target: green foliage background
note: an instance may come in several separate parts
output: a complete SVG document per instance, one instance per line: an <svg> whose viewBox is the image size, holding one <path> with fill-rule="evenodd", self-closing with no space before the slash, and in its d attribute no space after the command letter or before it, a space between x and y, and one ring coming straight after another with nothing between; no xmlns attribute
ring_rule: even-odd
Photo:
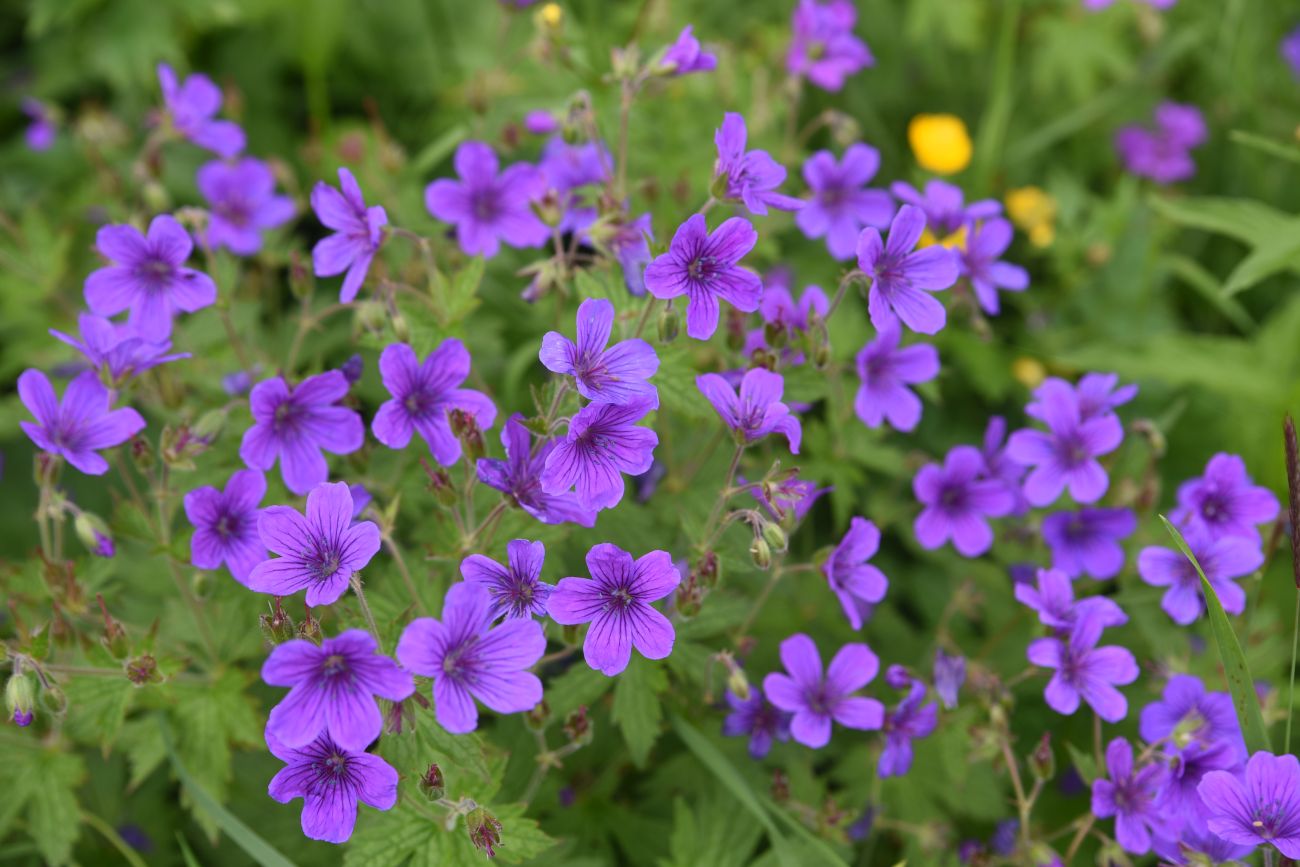
<svg viewBox="0 0 1300 867"><path fill-rule="evenodd" d="M0 733L0 861L117 864L112 829L136 825L150 838L147 864L243 864L249 859L218 814L177 781L184 776L296 864L473 864L482 855L405 806L383 815L363 808L354 841L342 849L302 839L296 805L276 805L264 791L278 764L261 746L261 724L276 695L256 678L265 651L256 620L265 602L215 572L199 588L216 634L217 662L206 661L148 523L113 484L72 474L65 482L81 507L112 516L119 556L76 560L77 594L50 589L33 554L31 449L16 423L26 416L10 386L20 371L72 360L46 328L72 329L97 225L198 203L192 172L205 157L183 145L168 148L161 183L141 186L131 172L145 116L157 105L156 62L208 73L228 90L227 113L247 128L250 153L280 163L283 185L305 208L252 265L219 256L214 274L240 334L274 367L297 326L288 266L321 232L304 203L311 184L347 163L394 223L431 236L440 230L422 208L423 184L446 173L457 142L480 137L510 151L510 130L530 108L562 108L577 90L591 92L606 138L613 139L618 94L602 81L611 49L634 41L651 53L687 23L721 55L717 73L678 80L638 101L631 120L630 176L661 240L708 195L714 129L727 109L747 116L751 144L779 151L791 106L783 82L790 2L577 1L561 4L571 65L541 61L532 14L452 0L32 0L0 9L0 72L10 94L33 94L62 107L67 122L51 152L27 151L16 98L0 104L0 414L0 587L5 640L50 622L55 599L67 630L51 657L98 669L119 665L96 645L99 592L140 648L156 620L155 654L167 682L137 689L121 678L66 677L67 720L54 738L9 728ZM1264 0L1184 1L1163 17L1129 0L1091 16L1073 0L859 0L859 29L878 61L835 95L806 90L798 125L831 107L852 119L884 158L878 180L923 180L906 146L906 121L921 111L961 115L975 138L974 164L955 180L976 198L1035 183L1059 203L1055 243L1040 252L1018 238L1012 257L1032 269L1033 283L981 337L958 318L935 340L945 364L914 436L866 430L850 414L855 378L792 373L786 396L826 405L806 421L802 474L836 488L792 540L791 563L835 542L856 513L882 526L889 596L864 633L881 658L927 672L939 623L987 671L1016 675L1034 628L1013 603L1005 566L1045 555L1013 534L977 562L915 545L910 478L921 462L957 443L977 443L990 412L1019 423L1028 389L1012 374L1016 359L1034 359L1058 375L1110 369L1142 387L1125 420L1150 419L1168 446L1148 478L1149 443L1132 434L1115 461L1116 497L1156 483L1158 507L1217 450L1241 453L1257 479L1284 494L1280 418L1300 404L1300 183L1300 90L1276 50L1300 14ZM825 863L830 850L850 864L939 863L954 850L935 841L986 834L1012 811L1006 774L984 750L988 708L967 699L919 749L911 775L881 783L874 776L875 737L841 732L825 752L782 745L761 765L717 734L722 715L704 705L709 654L725 646L767 577L750 566L739 529L725 537L725 582L698 618L681 624L673 657L609 680L579 664L546 679L553 717L591 705L596 739L549 776L525 819L517 803L533 770L534 738L518 716L492 720L477 736L450 738L423 711L413 732L384 739L381 749L407 778L433 758L443 764L451 790L493 805L507 828L500 860L541 864L729 865ZM699 458L715 417L691 384L695 372L722 366L721 346L685 346L662 347L660 437L670 479L649 504L604 513L595 531L570 534L509 514L496 544L520 534L548 543L547 578L582 574L581 555L595 541L686 554L727 466L723 448L691 479L672 473ZM472 263L451 260L453 313L443 322L407 309L419 351L452 333L469 343L478 379L503 411L531 412L538 339L573 309L519 301L524 253L506 252L476 282ZM412 460L374 446L334 464L340 477L372 487L382 505L400 500L399 533L430 605L455 577L455 537ZM1167 98L1200 105L1212 131L1192 183L1161 191L1120 173L1110 137ZM1123 734L1167 667L1222 681L1206 622L1180 630L1158 609L1159 592L1136 579L1131 556L1116 596L1133 618L1118 634L1145 663ZM226 403L218 379L237 364L214 310L186 318L173 341L195 356L149 416L149 436ZM794 630L813 633L825 653L854 638L819 575L784 578L751 633L760 639L746 667L754 682L776 665L776 643ZM1256 678L1283 683L1292 598L1285 544L1263 574L1247 580L1251 606L1234 624ZM762 219L753 265L792 264L799 284L835 285L842 271L784 215ZM298 368L307 372L342 363L360 345L368 366L357 391L367 421L384 396L374 362L383 339L361 338L342 316L309 337ZM1017 686L1010 723L1021 755L1049 728L1066 766L1065 741L1091 752L1091 722L1049 712L1037 677ZM819 808L830 796L850 818L820 837L766 797L772 767L785 769L794 799ZM177 478L178 491L226 479L249 415L240 402L215 448ZM366 571L376 613L390 643L405 621L406 596L387 556ZM870 333L861 303L832 322L835 359L846 364ZM848 845L842 828L869 804L927 834L880 826L864 843ZM1036 817L1048 829L1067 823L1087 805L1050 787ZM1150 508L1128 550L1168 541ZM360 619L347 601L324 622L328 633ZM576 290L604 294L614 276L599 270ZM398 270L411 250L392 243L384 256ZM511 157L534 159L537 145L523 137ZM267 503L288 501L274 471ZM314 303L321 309L337 284L323 280ZM821 128L807 148L837 147ZM1270 722L1280 715L1276 690L1264 707ZM614 291L621 313L640 309ZM172 546L186 560L187 531Z"/></svg>

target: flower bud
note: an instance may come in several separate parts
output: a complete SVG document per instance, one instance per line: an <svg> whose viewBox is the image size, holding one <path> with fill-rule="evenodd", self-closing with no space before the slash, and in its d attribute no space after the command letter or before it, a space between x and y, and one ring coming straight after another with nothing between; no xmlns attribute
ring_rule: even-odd
<svg viewBox="0 0 1300 867"><path fill-rule="evenodd" d="M721 575L721 562L714 551L706 551L696 562L692 572L700 585L707 588L712 588L719 583Z"/></svg>
<svg viewBox="0 0 1300 867"><path fill-rule="evenodd" d="M151 683L161 682L162 678L161 674L158 670L156 661L150 654L143 654L128 662L126 666L126 676L131 683L139 687Z"/></svg>
<svg viewBox="0 0 1300 867"><path fill-rule="evenodd" d="M297 638L304 639L319 644L321 639L321 631L319 621L313 617L309 608L305 612L304 620L298 625L297 632Z"/></svg>
<svg viewBox="0 0 1300 867"><path fill-rule="evenodd" d="M912 676L906 667L898 664L892 664L886 669L885 679L886 683L892 688L900 690L910 689L913 680Z"/></svg>
<svg viewBox="0 0 1300 867"><path fill-rule="evenodd" d="M438 765L434 762L420 778L417 784L419 790L429 801L437 801L445 796L445 784L443 775Z"/></svg>
<svg viewBox="0 0 1300 867"><path fill-rule="evenodd" d="M421 464L425 470L428 481L427 488L441 505L449 507L457 503L458 495L454 485L448 473L440 468L434 468L422 459Z"/></svg>
<svg viewBox="0 0 1300 867"><path fill-rule="evenodd" d="M725 316L726 342L729 349L738 353L743 349L747 336L747 314L734 308L728 307Z"/></svg>
<svg viewBox="0 0 1300 867"><path fill-rule="evenodd" d="M469 460L474 461L485 456L485 447L480 428L474 415L459 409L453 409L449 415L449 421L452 433L458 437L461 443L464 453Z"/></svg>
<svg viewBox="0 0 1300 867"><path fill-rule="evenodd" d="M740 700L745 701L750 698L751 690L748 680L743 670L732 661L729 666L729 674L727 680L727 689Z"/></svg>
<svg viewBox="0 0 1300 867"><path fill-rule="evenodd" d="M674 599L674 607L678 614L686 619L696 616L701 609L704 596L703 589L692 574L688 574L687 578L678 586Z"/></svg>
<svg viewBox="0 0 1300 867"><path fill-rule="evenodd" d="M729 183L729 177L728 173L724 172L715 176L710 188L710 195L715 199L719 201L725 201L728 199Z"/></svg>
<svg viewBox="0 0 1300 867"><path fill-rule="evenodd" d="M672 305L665 307L659 318L658 328L659 342L664 343L671 343L678 336L680 328L680 316Z"/></svg>
<svg viewBox="0 0 1300 867"><path fill-rule="evenodd" d="M749 550L753 564L761 570L765 570L770 567L772 558L770 545L760 536L754 538Z"/></svg>
<svg viewBox="0 0 1300 867"><path fill-rule="evenodd" d="M132 460L137 468L144 472L151 469L154 463L154 455L152 446L147 439L142 436L137 436L130 441L130 451Z"/></svg>
<svg viewBox="0 0 1300 867"><path fill-rule="evenodd" d="M1047 781L1055 776L1055 763L1054 752L1051 745L1050 731L1045 731L1034 749L1028 757L1028 766L1037 780Z"/></svg>
<svg viewBox="0 0 1300 867"><path fill-rule="evenodd" d="M129 650L129 641L124 628L108 612L102 595L97 594L97 598L104 620L104 633L100 640L102 644L115 659L124 659Z"/></svg>
<svg viewBox="0 0 1300 867"><path fill-rule="evenodd" d="M353 354L339 369L349 384L354 384L360 380L364 369L364 362L360 354Z"/></svg>
<svg viewBox="0 0 1300 867"><path fill-rule="evenodd" d="M814 366L819 370L823 370L827 368L831 361L832 357L830 346L826 343L822 343L813 350L811 355Z"/></svg>
<svg viewBox="0 0 1300 867"><path fill-rule="evenodd" d="M549 706L544 699L523 715L525 725L530 729L536 731L540 731L544 729L550 720L551 714Z"/></svg>
<svg viewBox="0 0 1300 867"><path fill-rule="evenodd" d="M788 334L786 328L779 322L767 322L764 326L764 339L768 346L775 349L785 346L787 342Z"/></svg>
<svg viewBox="0 0 1300 867"><path fill-rule="evenodd" d="M289 287L294 298L300 299L311 296L314 288L314 270L309 257L304 256L300 250L293 250L290 255L289 272Z"/></svg>
<svg viewBox="0 0 1300 867"><path fill-rule="evenodd" d="M789 780L787 775L780 769L776 769L773 773L773 777L770 789L770 795L772 800L779 804L787 802L790 797Z"/></svg>
<svg viewBox="0 0 1300 867"><path fill-rule="evenodd" d="M396 311L391 318L391 324L394 335L399 343L409 343L411 338L411 334L408 322L402 313Z"/></svg>
<svg viewBox="0 0 1300 867"><path fill-rule="evenodd" d="M492 814L482 807L477 807L470 811L465 820L471 843L490 858L496 856L495 848L501 844L501 837L502 825Z"/></svg>
<svg viewBox="0 0 1300 867"><path fill-rule="evenodd" d="M787 550L788 542L786 534L778 524L770 522L764 522L762 529L762 537L768 544L772 550L779 552L783 552Z"/></svg>
<svg viewBox="0 0 1300 867"><path fill-rule="evenodd" d="M567 716L563 725L563 731L571 743L582 745L590 743L593 732L591 723L588 713L588 708L584 705L579 707Z"/></svg>
<svg viewBox="0 0 1300 867"><path fill-rule="evenodd" d="M295 634L295 626L291 618L283 609L281 603L281 597L273 597L273 612L269 615L265 614L259 615L259 627L267 643L272 646L280 644L293 638Z"/></svg>
<svg viewBox="0 0 1300 867"><path fill-rule="evenodd" d="M74 529L79 539L93 555L104 558L112 558L115 553L115 545L108 527L104 521L94 514L79 510L74 517Z"/></svg>
<svg viewBox="0 0 1300 867"><path fill-rule="evenodd" d="M25 673L15 673L8 680L5 691L6 706L10 717L15 724L21 727L29 726L34 718L35 697L31 682Z"/></svg>

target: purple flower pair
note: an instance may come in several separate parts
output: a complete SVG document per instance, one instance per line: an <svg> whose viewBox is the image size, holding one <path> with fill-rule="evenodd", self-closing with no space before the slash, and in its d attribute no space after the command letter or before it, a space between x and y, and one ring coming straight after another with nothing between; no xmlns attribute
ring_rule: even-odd
<svg viewBox="0 0 1300 867"><path fill-rule="evenodd" d="M582 505L577 494L567 490L552 494L544 490L541 479L549 454L560 444L554 440L546 440L534 450L531 436L520 414L514 414L503 427L500 438L506 454L506 459L479 458L477 468L479 481L504 493L517 505L542 523L553 524L571 522L587 527L593 526L595 519L595 509Z"/></svg>
<svg viewBox="0 0 1300 867"><path fill-rule="evenodd" d="M1089 416L1080 394L1061 380L1048 380L1036 393L1037 415L1049 429L1045 432L1031 429L1017 430L1009 439L1008 455L1025 466L1033 467L1025 481L1023 492L1031 505L1044 506L1052 504L1067 487L1072 497L1081 504L1093 503L1106 492L1109 482L1106 472L1097 459L1118 447L1123 438L1123 427L1114 413L1108 411Z"/></svg>

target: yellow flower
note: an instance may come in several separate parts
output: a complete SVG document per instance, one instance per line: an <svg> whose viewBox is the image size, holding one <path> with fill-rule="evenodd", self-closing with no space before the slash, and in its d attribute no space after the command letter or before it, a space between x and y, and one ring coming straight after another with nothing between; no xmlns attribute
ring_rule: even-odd
<svg viewBox="0 0 1300 867"><path fill-rule="evenodd" d="M1036 388L1046 379L1046 370L1043 364L1037 360L1026 356L1022 356L1015 359L1012 364L1011 370L1013 377L1028 389Z"/></svg>
<svg viewBox="0 0 1300 867"><path fill-rule="evenodd" d="M967 227L963 225L954 232L941 238L936 236L927 227L923 232L918 245L922 248L937 244L946 248L959 252L965 250L967 239Z"/></svg>
<svg viewBox="0 0 1300 867"><path fill-rule="evenodd" d="M954 174L963 170L969 165L972 153L972 144L965 125L960 118L949 114L922 114L912 118L908 128L908 140L918 163L923 169L944 175Z"/></svg>
<svg viewBox="0 0 1300 867"><path fill-rule="evenodd" d="M1013 223L1023 231L1027 232L1030 242L1037 247L1045 247L1051 244L1055 235L1055 222L1057 207L1055 200L1041 188L1034 186L1027 186L1008 191L1005 197L1005 202L1008 214Z"/></svg>
<svg viewBox="0 0 1300 867"><path fill-rule="evenodd" d="M540 22L548 27L553 28L558 27L561 22L563 15L562 9L557 3L551 2L542 6L538 12L538 18Z"/></svg>

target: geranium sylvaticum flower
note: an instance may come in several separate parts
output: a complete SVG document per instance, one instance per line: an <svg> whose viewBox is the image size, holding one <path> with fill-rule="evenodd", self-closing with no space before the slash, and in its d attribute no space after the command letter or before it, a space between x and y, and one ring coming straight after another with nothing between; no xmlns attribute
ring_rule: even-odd
<svg viewBox="0 0 1300 867"><path fill-rule="evenodd" d="M622 404L635 397L656 395L656 389L648 380L659 368L659 359L651 345L640 338L633 338L608 346L615 315L613 304L606 299L587 299L579 305L576 318L577 343L552 330L544 335L539 356L544 366L557 374L573 376L578 393L589 400L599 403Z"/></svg>
<svg viewBox="0 0 1300 867"><path fill-rule="evenodd" d="M1012 495L1014 502L1011 515L1022 515L1029 510L1029 505L1023 494L1021 482L1025 473L1025 467L1008 455L1005 442L1007 430L1005 418L995 415L990 417L986 426L981 452L984 463L984 472L988 477L1000 481Z"/></svg>
<svg viewBox="0 0 1300 867"><path fill-rule="evenodd" d="M790 735L790 714L772 705L757 686L750 685L748 699L741 699L729 690L725 695L730 711L723 723L723 734L732 737L749 735L748 752L753 759L761 759L767 755L774 740L787 741Z"/></svg>
<svg viewBox="0 0 1300 867"><path fill-rule="evenodd" d="M379 367L383 383L392 398L381 405L372 423L372 431L379 441L390 448L401 449L408 444L413 434L418 432L427 444L435 460L446 467L457 462L462 452L461 442L451 429L449 415L454 409L471 416L480 430L489 429L495 421L496 409L490 398L481 392L460 387L470 373L471 357L464 345L456 338L447 338L422 361L409 345L402 343L388 345L380 355Z"/></svg>
<svg viewBox="0 0 1300 867"><path fill-rule="evenodd" d="M1022 582L1015 585L1014 592L1016 600L1037 612L1042 623L1054 629L1069 631L1081 617L1094 617L1104 626L1117 626L1126 623L1128 618L1118 604L1108 597L1100 595L1084 598L1076 602L1072 582L1064 572L1056 569L1038 569L1035 583Z"/></svg>
<svg viewBox="0 0 1300 867"><path fill-rule="evenodd" d="M1055 711L1068 716L1076 712L1081 701L1086 702L1104 722L1117 722L1127 715L1127 700L1115 686L1132 683L1140 673L1135 658L1128 649L1118 646L1097 646L1104 627L1104 619L1093 612L1076 619L1066 636L1038 638L1030 643L1027 653L1030 663L1054 670L1045 692L1046 703Z"/></svg>
<svg viewBox="0 0 1300 867"><path fill-rule="evenodd" d="M87 304L93 313L108 317L129 310L127 324L134 328L142 339L154 342L166 340L171 333L173 316L178 311L193 312L214 304L218 292L209 275L183 266L194 248L190 236L172 216L164 214L153 218L145 235L131 225L108 225L100 228L96 237L96 250L113 264L90 273L85 282L84 291Z"/></svg>
<svg viewBox="0 0 1300 867"><path fill-rule="evenodd" d="M764 508L773 519L780 523L791 521L796 524L802 520L817 499L833 489L829 487L818 487L815 482L794 477L790 477L779 481L768 483L751 483L744 486ZM737 479L743 483L743 479Z"/></svg>
<svg viewBox="0 0 1300 867"><path fill-rule="evenodd" d="M111 382L120 383L159 365L191 357L191 353L169 353L170 340L151 341L143 339L135 328L128 324L117 324L104 317L82 312L78 319L80 335L78 339L51 328L50 334L80 352L93 369L105 372Z"/></svg>
<svg viewBox="0 0 1300 867"><path fill-rule="evenodd" d="M466 141L457 148L453 161L459 180L437 179L425 189L425 204L432 216L456 226L458 243L465 254L492 257L497 254L502 242L514 247L538 247L549 237L547 228L531 209L531 202L543 193L546 183L543 174L533 165L518 162L499 172L499 162L491 147L482 141Z"/></svg>
<svg viewBox="0 0 1300 867"><path fill-rule="evenodd" d="M726 200L741 202L753 214L766 215L769 207L779 210L794 211L804 207L801 200L774 191L786 180L787 171L766 150L746 150L748 128L742 115L730 112L724 115L722 126L714 133L717 156L714 171L715 179L725 179L725 191L723 196Z"/></svg>
<svg viewBox="0 0 1300 867"><path fill-rule="evenodd" d="M531 710L542 698L542 685L537 676L528 671L545 653L546 642L540 623L530 618L510 618L493 627L493 596L485 586L476 582L456 582L445 595L441 620L418 618L405 627L397 646L396 657L407 670L433 679L432 691L438 723L451 733L466 733L477 728L478 716L475 699L497 713L508 714Z"/></svg>
<svg viewBox="0 0 1300 867"><path fill-rule="evenodd" d="M251 157L245 157L235 162L213 161L199 168L196 180L199 190L208 202L209 212L205 242L214 249L224 247L236 255L249 256L261 250L263 242L262 233L288 221L295 214L295 206L291 197L275 194L275 178L269 164Z"/></svg>
<svg viewBox="0 0 1300 867"><path fill-rule="evenodd" d="M1046 421L1046 411L1044 395L1064 389L1070 389L1075 396L1081 420L1087 421L1100 416L1113 414L1116 409L1132 400L1138 392L1138 387L1132 384L1120 386L1117 373L1086 373L1073 387L1065 380L1055 377L1048 377L1034 392L1034 399L1025 408L1026 415L1041 421Z"/></svg>
<svg viewBox="0 0 1300 867"><path fill-rule="evenodd" d="M758 275L736 264L755 246L758 234L747 220L737 217L729 218L710 234L703 214L695 214L682 223L674 234L668 251L652 260L645 270L644 281L647 291L656 298L665 299L687 296L687 335L705 341L715 333L719 319L719 297L743 312L752 312L758 309L763 286Z"/></svg>
<svg viewBox="0 0 1300 867"><path fill-rule="evenodd" d="M334 637L324 639L319 646L309 640L297 639L276 645L262 666L262 678L268 685L291 688L289 692L271 711L266 730L287 747L303 748L322 735L346 750L363 750L380 735L383 719L375 696L396 702L408 698L415 690L413 678L387 656L381 655L376 638L363 629L349 629Z"/></svg>
<svg viewBox="0 0 1300 867"><path fill-rule="evenodd" d="M686 25L674 43L667 47L659 63L660 69L669 74L679 76L691 73L713 71L718 63L713 53L703 50L699 41L692 33L693 25Z"/></svg>
<svg viewBox="0 0 1300 867"><path fill-rule="evenodd" d="M918 344L906 347L899 347L901 332L896 322L888 322L880 330L875 340L868 343L858 352L855 361L860 383L854 402L854 410L859 419L869 427L875 428L887 421L891 427L906 432L913 430L919 422L922 414L922 402L908 386L928 381L937 376L940 368L938 352L929 344Z"/></svg>
<svg viewBox="0 0 1300 867"><path fill-rule="evenodd" d="M1029 285L1028 272L1021 266L999 259L1010 245L1013 235L1012 224L1005 219L997 218L986 221L971 229L958 258L960 274L969 281L980 307L986 314L997 315L1000 311L999 291L1024 291Z"/></svg>
<svg viewBox="0 0 1300 867"><path fill-rule="evenodd" d="M1158 807L1158 797L1166 776L1165 768L1157 762L1148 762L1135 767L1132 746L1123 738L1115 738L1108 744L1105 755L1107 776L1093 780L1091 806L1093 815L1100 819L1114 817L1116 840L1125 851L1135 855L1145 855L1152 847L1152 830L1160 831L1166 821Z"/></svg>
<svg viewBox="0 0 1300 867"><path fill-rule="evenodd" d="M337 844L345 842L352 836L359 802L382 811L390 810L397 802L399 773L380 757L358 750L345 749L324 736L300 748L288 748L267 730L266 743L271 753L287 765L272 778L267 793L278 802L287 803L301 796L304 802L301 818L302 831L309 838Z"/></svg>
<svg viewBox="0 0 1300 867"><path fill-rule="evenodd" d="M878 762L877 770L880 777L903 776L910 770L913 759L912 740L925 737L932 733L937 724L938 706L932 702L923 704L927 691L924 683L918 680L912 680L907 694L895 708L886 711L882 727L885 738L885 744Z"/></svg>
<svg viewBox="0 0 1300 867"><path fill-rule="evenodd" d="M555 445L548 454L540 479L543 491L554 496L575 489L579 503L584 507L597 510L611 508L623 499L625 484L621 474L640 475L650 468L658 438L654 431L636 423L658 408L657 396L642 396L621 405L592 403L582 408L570 421L566 437Z"/></svg>
<svg viewBox="0 0 1300 867"><path fill-rule="evenodd" d="M1084 574L1099 580L1109 579L1118 574L1123 565L1125 556L1121 541L1135 531L1137 526L1136 516L1131 510L1120 508L1086 508L1075 511L1063 511L1050 514L1043 519L1041 532L1052 553L1053 567L1074 578Z"/></svg>
<svg viewBox="0 0 1300 867"><path fill-rule="evenodd" d="M265 477L260 470L245 469L232 473L223 491L209 485L187 492L183 500L186 516L195 529L191 542L191 564L201 569L217 569L224 563L236 580L244 583L252 569L267 558L258 530L259 507L266 491Z"/></svg>
<svg viewBox="0 0 1300 867"><path fill-rule="evenodd" d="M1263 564L1264 556L1259 540L1238 536L1211 537L1202 529L1184 528L1185 539L1226 612L1239 615L1245 610L1246 592L1235 580L1253 572ZM1154 586L1168 588L1161 601L1161 606L1177 624L1188 625L1198 619L1204 610L1200 578L1193 564L1178 549L1152 546L1142 549L1137 560L1138 572L1143 581Z"/></svg>
<svg viewBox="0 0 1300 867"><path fill-rule="evenodd" d="M385 209L378 205L367 207L360 188L351 172L345 167L338 168L339 190L322 181L317 183L311 192L311 205L321 222L334 232L316 243L312 251L313 266L317 276L333 276L347 271L340 290L339 302L348 303L354 300L365 279L371 263L382 241L384 227L388 222Z"/></svg>
<svg viewBox="0 0 1300 867"><path fill-rule="evenodd" d="M853 33L857 12L851 0L832 0L824 3L819 0L800 0L792 16L792 37L786 60L787 71L792 75L806 78L817 87L830 91L839 91L847 78L875 62L866 44Z"/></svg>
<svg viewBox="0 0 1300 867"><path fill-rule="evenodd" d="M110 465L97 451L123 444L145 427L145 421L135 409L128 407L111 409L112 394L100 381L95 371L85 370L68 384L60 400L45 373L29 368L18 377L17 388L20 400L36 421L20 421L19 425L36 446L49 454L61 456L79 471L91 475L103 475Z"/></svg>
<svg viewBox="0 0 1300 867"><path fill-rule="evenodd" d="M1222 770L1208 772L1198 786L1198 793L1208 813L1208 829L1222 839L1245 846L1272 845L1287 858L1300 860L1300 763L1294 755L1279 755L1260 750L1250 757L1241 776Z"/></svg>
<svg viewBox="0 0 1300 867"><path fill-rule="evenodd" d="M1203 475L1180 484L1177 495L1178 506L1171 515L1172 520L1190 530L1202 530L1211 537L1235 536L1259 540L1258 526L1276 518L1279 508L1277 498L1267 488L1255 484L1246 469L1244 461L1238 456L1219 452L1208 461Z"/></svg>
<svg viewBox="0 0 1300 867"><path fill-rule="evenodd" d="M341 372L332 370L307 378L291 389L282 377L259 382L250 392L250 408L255 423L244 434L240 448L240 458L250 467L266 471L279 459L284 483L295 494L305 494L328 479L328 467L322 450L338 454L348 454L361 447L364 437L364 428L358 412L337 404L347 393L349 384Z"/></svg>
<svg viewBox="0 0 1300 867"><path fill-rule="evenodd" d="M802 173L810 191L810 197L795 217L796 226L810 239L825 238L830 255L838 260L848 260L854 255L859 234L865 226L887 229L894 214L894 204L888 193L882 190L867 188L866 184L876 175L880 162L878 149L857 142L848 147L838 162L831 152L823 150L815 153L803 163Z"/></svg>
<svg viewBox="0 0 1300 867"><path fill-rule="evenodd" d="M1053 503L1067 487L1072 497L1081 504L1096 502L1106 491L1110 480L1097 458L1114 450L1123 440L1123 426L1112 412L1084 419L1077 394L1064 381L1047 381L1036 394L1042 411L1041 419L1049 430L1022 429L1012 434L1008 443L1008 453L1012 459L1032 468L1025 481L1024 492L1031 505L1044 506Z"/></svg>
<svg viewBox="0 0 1300 867"><path fill-rule="evenodd" d="M1127 170L1136 175L1149 178L1159 184L1169 184L1191 178L1197 172L1190 151L1204 143L1207 136L1207 128L1201 111L1195 106L1164 101L1157 107L1152 128L1135 125L1124 126L1115 136L1114 144Z"/></svg>
<svg viewBox="0 0 1300 867"><path fill-rule="evenodd" d="M898 319L911 330L926 334L935 334L945 326L946 312L943 305L930 294L951 287L959 276L956 254L937 244L918 250L914 249L926 225L924 213L914 206L904 205L893 219L885 241L874 227L863 229L856 246L859 267L871 281L868 297L868 308L872 324L879 330Z"/></svg>
<svg viewBox="0 0 1300 867"><path fill-rule="evenodd" d="M181 83L170 65L158 64L157 73L164 102L165 115L172 128L196 145L226 158L231 158L239 154L245 146L245 135L242 129L233 121L214 119L223 101L222 91L211 79L202 74L191 74Z"/></svg>
<svg viewBox="0 0 1300 867"><path fill-rule="evenodd" d="M922 237L922 244L941 243L951 246L962 246L965 242L966 232L975 222L996 217L1001 213L1002 207L998 201L990 199L976 201L967 205L961 188L940 179L932 179L926 183L923 191L919 191L909 183L898 181L891 185L891 192L902 202L921 208L926 218L926 230Z"/></svg>
<svg viewBox="0 0 1300 867"><path fill-rule="evenodd" d="M465 558L461 564L461 574L465 580L486 587L492 596L492 617L528 617L546 614L548 597L555 587L539 580L545 557L545 548L542 542L514 539L507 544L507 565L503 565L483 555L475 554Z"/></svg>
<svg viewBox="0 0 1300 867"><path fill-rule="evenodd" d="M935 691L946 709L957 708L959 691L966 678L966 657L946 653L941 647L936 650L933 668L933 679Z"/></svg>
<svg viewBox="0 0 1300 867"><path fill-rule="evenodd" d="M854 729L880 729L884 720L884 707L877 699L852 695L875 678L879 668L878 658L865 643L849 643L840 648L824 673L816 644L808 635L800 633L787 638L780 644L780 658L787 672L768 673L763 682L763 691L775 706L792 714L791 733L795 741L815 749L823 747L830 741L832 722Z"/></svg>
<svg viewBox="0 0 1300 867"><path fill-rule="evenodd" d="M823 322L829 311L829 300L821 288L814 285L806 286L796 303L789 287L789 274L783 269L775 269L763 278L764 286L759 312L763 320L763 327L752 329L746 336L743 352L746 357L752 357L756 351L769 349L769 343L779 344L783 362L793 366L805 362L805 353L799 348L804 343L802 339L818 320Z"/></svg>
<svg viewBox="0 0 1300 867"><path fill-rule="evenodd" d="M802 430L799 420L781 400L785 382L782 376L762 368L754 368L746 372L740 383L739 393L719 374L703 374L696 378L697 386L728 426L740 440L747 443L756 441L774 432L784 435L793 454L799 453Z"/></svg>
<svg viewBox="0 0 1300 867"><path fill-rule="evenodd" d="M1139 731L1143 740L1152 743L1168 738L1172 747L1181 749L1194 742L1205 744L1226 743L1236 746L1242 759L1246 756L1244 743L1230 695L1224 692L1208 692L1199 678L1185 673L1171 676L1164 689L1161 699L1144 707L1139 718Z"/></svg>
<svg viewBox="0 0 1300 867"><path fill-rule="evenodd" d="M305 589L307 606L333 604L346 590L352 575L365 567L382 545L379 530L372 521L354 522L352 495L346 483L324 483L308 493L305 516L288 506L276 505L264 509L258 519L258 529L263 545L278 557L264 561L253 568L245 583L255 591L284 597Z"/></svg>
<svg viewBox="0 0 1300 867"><path fill-rule="evenodd" d="M479 481L508 495L517 505L542 523L553 524L572 522L589 528L595 521L595 510L580 503L577 494L569 491L554 494L548 493L542 487L541 476L550 453L559 443L555 440L547 440L533 450L531 434L525 426L521 415L515 413L503 427L500 438L506 454L506 459L479 458L477 468Z"/></svg>
<svg viewBox="0 0 1300 867"><path fill-rule="evenodd" d="M584 639L584 657L590 667L608 676L616 675L625 670L630 661L633 647L646 659L663 659L671 654L675 638L672 622L650 604L671 594L681 582L680 572L667 552L656 549L635 560L631 554L607 542L593 547L585 557L591 578L568 577L561 579L550 596L547 609L552 619L563 625L591 624Z"/></svg>
<svg viewBox="0 0 1300 867"><path fill-rule="evenodd" d="M888 588L888 580L880 570L867 562L879 549L880 533L874 523L860 517L852 517L848 531L823 565L822 570L832 590L838 597L847 620L853 629L861 629L863 621L861 604L874 605L882 601Z"/></svg>
<svg viewBox="0 0 1300 867"><path fill-rule="evenodd" d="M1000 481L983 477L983 457L973 446L957 446L948 452L942 465L926 464L913 479L913 492L924 507L915 520L914 528L918 541L927 549L937 549L950 539L958 552L967 557L978 556L988 550L993 541L993 532L986 519L1008 514L1014 506L1013 496Z"/></svg>

